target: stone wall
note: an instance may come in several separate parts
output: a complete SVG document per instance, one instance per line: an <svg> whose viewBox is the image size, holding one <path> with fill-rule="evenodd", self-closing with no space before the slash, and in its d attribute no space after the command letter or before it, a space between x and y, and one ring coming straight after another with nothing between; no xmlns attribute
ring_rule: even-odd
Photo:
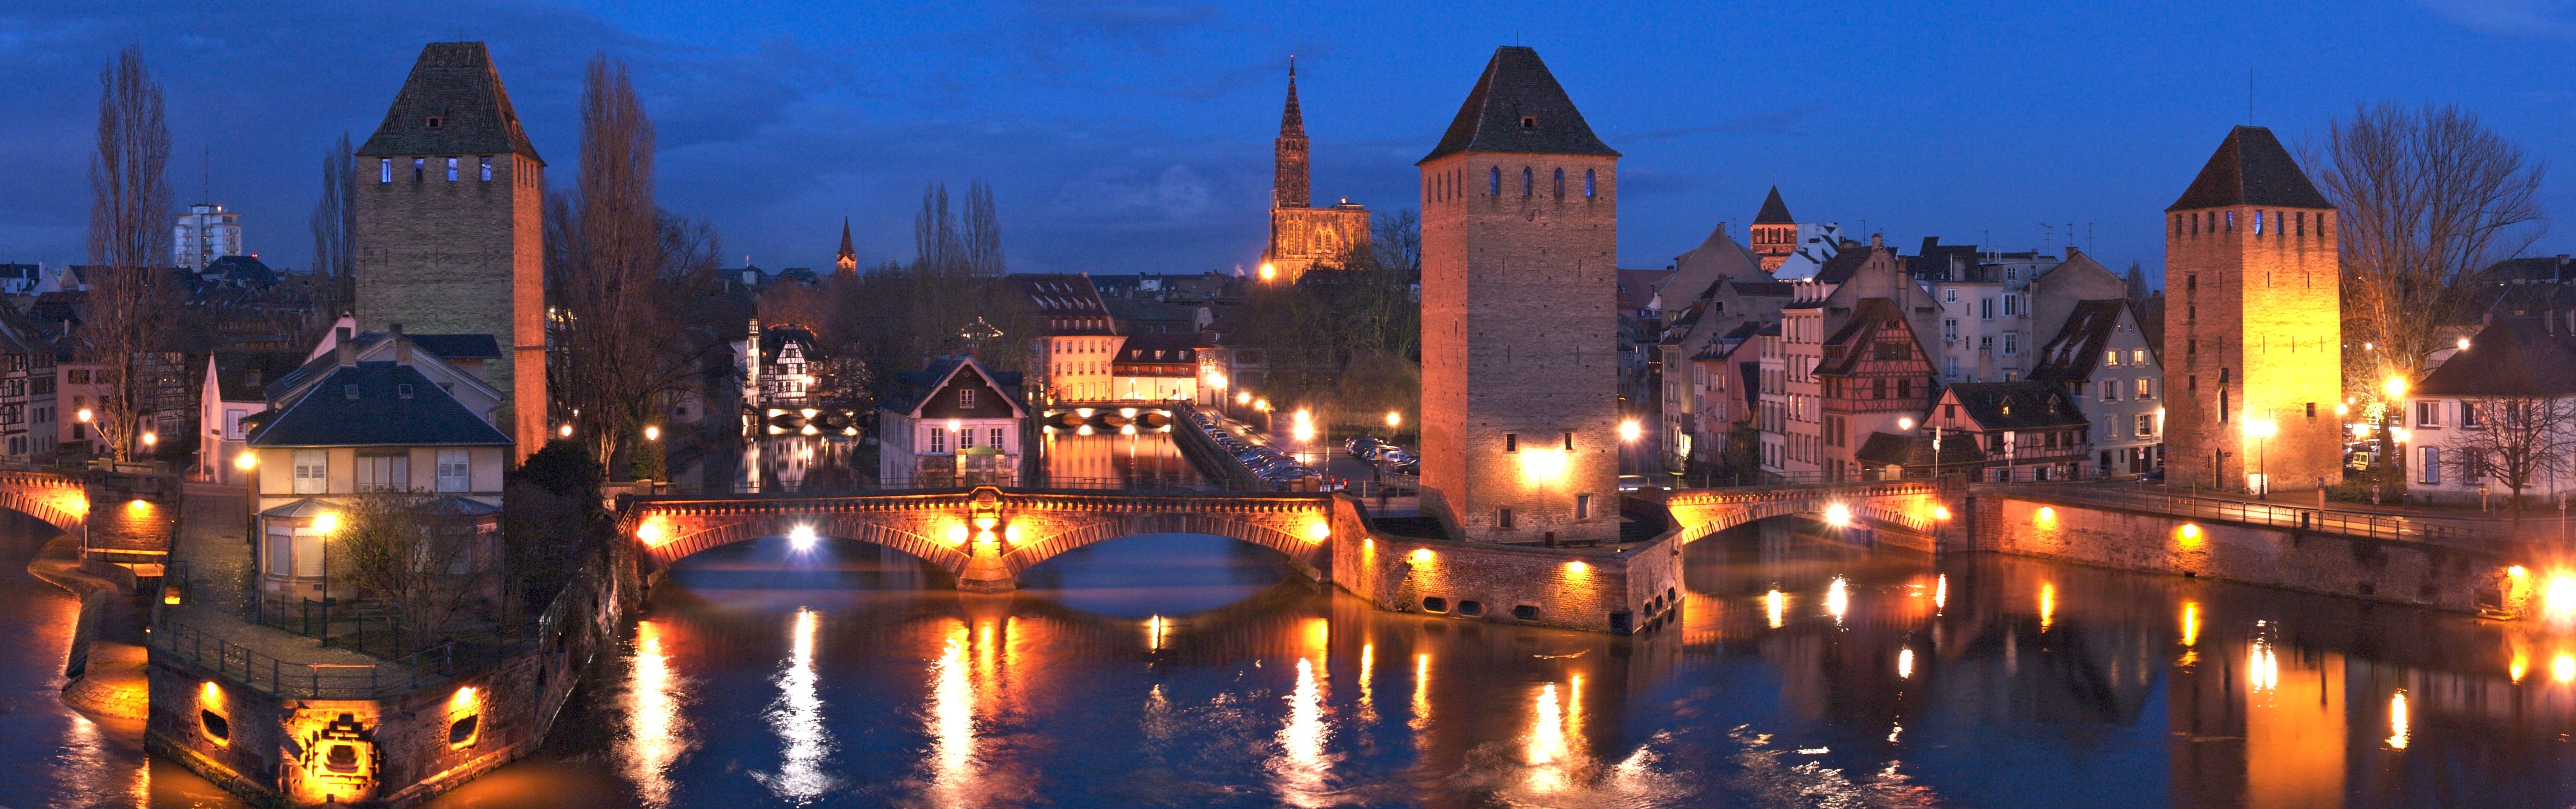
<svg viewBox="0 0 2576 809"><path fill-rule="evenodd" d="M1355 500L1336 496L1333 525L1335 539L1330 566L1332 582L1381 609L1599 632L1636 632L1669 613L1679 589L1678 544L1670 537L1621 551L1552 549L1394 537L1369 533ZM1467 614L1468 601L1481 613Z"/></svg>
<svg viewBox="0 0 2576 809"><path fill-rule="evenodd" d="M2457 612L2524 615L2536 589L2532 575L2514 575L2517 564L2532 569L2531 561L2419 542L2392 541L2191 519L2039 497L1984 494L1968 498L1966 531L1954 532L1941 550L1998 552L2130 570L2185 575Z"/></svg>
<svg viewBox="0 0 2576 809"><path fill-rule="evenodd" d="M84 557L109 562L161 564L166 560L172 538L176 535L180 510L180 481L175 475L98 471L89 473L84 489L89 506L83 525Z"/></svg>

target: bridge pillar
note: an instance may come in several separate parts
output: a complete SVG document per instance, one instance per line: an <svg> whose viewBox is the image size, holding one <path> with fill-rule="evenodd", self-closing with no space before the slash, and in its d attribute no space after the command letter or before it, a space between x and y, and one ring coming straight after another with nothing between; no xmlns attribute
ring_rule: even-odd
<svg viewBox="0 0 2576 809"><path fill-rule="evenodd" d="M977 489L969 495L969 521L973 531L968 545L969 558L959 570L957 589L971 592L998 593L1016 589L1015 578L1002 558L1001 537L996 533L1002 522L1002 495L998 488L987 486Z"/></svg>

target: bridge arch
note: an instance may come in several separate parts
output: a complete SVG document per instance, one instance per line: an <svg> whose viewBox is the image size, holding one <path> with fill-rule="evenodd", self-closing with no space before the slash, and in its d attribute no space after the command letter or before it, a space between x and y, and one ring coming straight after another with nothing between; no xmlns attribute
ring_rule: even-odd
<svg viewBox="0 0 2576 809"><path fill-rule="evenodd" d="M1936 485L1928 481L1791 486L1675 492L1667 501L1667 508L1679 525L1678 542L1689 543L1747 523L1774 517L1807 514L1823 514L1836 505L1844 506L1857 519L1898 526L1920 533L1930 533L1938 523L1939 495Z"/></svg>
<svg viewBox="0 0 2576 809"><path fill-rule="evenodd" d="M1317 554L1324 544L1310 535L1304 538L1268 524L1219 516L1178 513L1135 513L1090 520L1025 544L1012 545L1000 555L1006 572L1014 576L1068 551L1106 541L1140 535L1182 533L1220 536L1260 546L1284 554L1310 576L1317 575Z"/></svg>

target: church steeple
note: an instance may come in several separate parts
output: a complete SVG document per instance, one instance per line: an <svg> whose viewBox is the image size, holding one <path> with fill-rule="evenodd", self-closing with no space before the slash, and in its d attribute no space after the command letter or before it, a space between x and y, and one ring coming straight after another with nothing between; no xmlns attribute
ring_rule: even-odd
<svg viewBox="0 0 2576 809"><path fill-rule="evenodd" d="M836 260L836 273L855 276L857 264L848 217L845 217L843 231L839 250Z"/></svg>
<svg viewBox="0 0 2576 809"><path fill-rule="evenodd" d="M1275 153L1274 208L1305 208L1311 206L1308 160L1308 142L1302 121L1302 115L1296 91L1293 56L1290 61L1287 94Z"/></svg>

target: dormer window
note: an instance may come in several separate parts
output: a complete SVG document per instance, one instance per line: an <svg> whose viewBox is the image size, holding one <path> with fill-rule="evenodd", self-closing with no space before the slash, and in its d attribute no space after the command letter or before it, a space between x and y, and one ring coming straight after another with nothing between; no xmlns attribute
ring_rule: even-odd
<svg viewBox="0 0 2576 809"><path fill-rule="evenodd" d="M360 386L357 384L346 384L344 387L344 399L355 400L360 398Z"/></svg>
<svg viewBox="0 0 2576 809"><path fill-rule="evenodd" d="M404 383L397 386L397 394L400 399L411 399L414 395L414 388L412 384Z"/></svg>
<svg viewBox="0 0 2576 809"><path fill-rule="evenodd" d="M425 122L426 128L435 130L440 129L443 123L443 116L439 115L431 115L426 117Z"/></svg>
<svg viewBox="0 0 2576 809"><path fill-rule="evenodd" d="M1533 116L1524 115L1520 117L1520 127L1524 130L1535 130L1537 127L1537 119Z"/></svg>

